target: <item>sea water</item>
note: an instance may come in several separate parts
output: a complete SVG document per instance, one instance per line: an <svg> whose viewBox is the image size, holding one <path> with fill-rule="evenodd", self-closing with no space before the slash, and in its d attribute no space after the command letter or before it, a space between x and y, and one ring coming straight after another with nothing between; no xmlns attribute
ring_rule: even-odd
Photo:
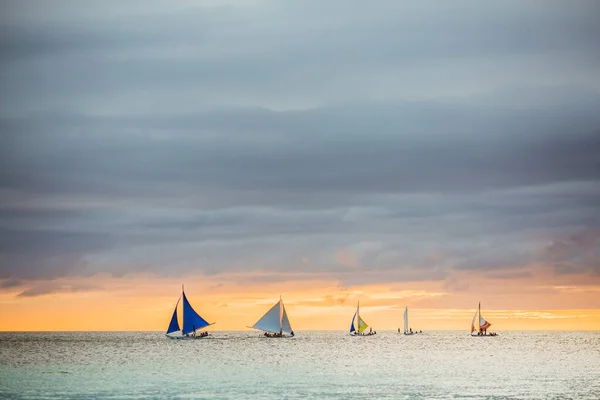
<svg viewBox="0 0 600 400"><path fill-rule="evenodd" d="M213 332L212 338L189 341L169 340L160 332L94 332L0 333L0 397L14 399L155 399L170 398L193 399L321 399L405 399L420 398L437 399L478 398L503 399L600 399L600 332L503 332L497 337L471 337L468 332L428 332L411 336L382 331L371 337L351 337L343 332L297 332L296 337L288 339L268 339L254 331L241 332Z"/></svg>

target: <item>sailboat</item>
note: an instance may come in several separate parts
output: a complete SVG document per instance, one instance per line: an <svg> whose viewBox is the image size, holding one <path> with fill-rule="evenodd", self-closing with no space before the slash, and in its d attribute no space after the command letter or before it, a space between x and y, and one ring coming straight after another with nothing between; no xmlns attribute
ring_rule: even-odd
<svg viewBox="0 0 600 400"><path fill-rule="evenodd" d="M283 333L285 333L292 337L295 335L291 327L285 307L280 296L280 300L265 313L251 328L264 331L264 337L289 337Z"/></svg>
<svg viewBox="0 0 600 400"><path fill-rule="evenodd" d="M472 320L471 331L471 336L496 336L496 333L487 334L487 329L492 325L487 321L485 320L481 314L481 305L479 301L478 311L477 309L474 316ZM477 321L477 326L476 324Z"/></svg>
<svg viewBox="0 0 600 400"><path fill-rule="evenodd" d="M351 325L350 327L349 334L353 336L369 336L374 334L372 330L368 331L370 332L366 334L362 333L369 327L366 323L360 316L360 312L359 301L357 304L357 309L352 319ZM356 325L355 323L356 320Z"/></svg>
<svg viewBox="0 0 600 400"><path fill-rule="evenodd" d="M409 330L408 321L408 311L407 307L405 307L404 316L404 335L412 335L415 333L411 330Z"/></svg>
<svg viewBox="0 0 600 400"><path fill-rule="evenodd" d="M182 294L178 300L174 309L170 323L166 333L166 336L171 339L180 339L187 340L204 338L208 336L208 332L204 332L197 336L195 332L215 323L209 323L195 311L189 302L186 296L182 284ZM183 297L183 328L180 328L177 313L178 304Z"/></svg>

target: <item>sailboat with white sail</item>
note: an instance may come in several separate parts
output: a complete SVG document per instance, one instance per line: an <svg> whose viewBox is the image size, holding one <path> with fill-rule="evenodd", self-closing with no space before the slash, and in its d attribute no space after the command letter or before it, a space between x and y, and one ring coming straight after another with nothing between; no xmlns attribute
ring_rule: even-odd
<svg viewBox="0 0 600 400"><path fill-rule="evenodd" d="M280 300L265 313L251 328L264 331L264 337L293 337L295 335L291 327L287 313L281 297Z"/></svg>
<svg viewBox="0 0 600 400"><path fill-rule="evenodd" d="M208 336L208 332L203 332L197 335L197 331L215 323L209 323L195 311L189 302L186 296L182 284L182 294L178 300L174 309L169 326L166 333L166 336L171 339L176 339L187 340L204 338ZM180 329L177 313L179 302L183 297L183 313L183 327Z"/></svg>
<svg viewBox="0 0 600 400"><path fill-rule="evenodd" d="M375 334L371 327L368 333L363 333L369 326L360 316L360 306L358 301L357 305L357 309L352 319L352 320L349 332L350 336L369 336Z"/></svg>
<svg viewBox="0 0 600 400"><path fill-rule="evenodd" d="M488 334L487 330L491 325L481 314L481 304L479 301L478 309L475 314L472 320L471 329L471 336L485 336L483 337L492 336L496 336L496 333L492 333Z"/></svg>
<svg viewBox="0 0 600 400"><path fill-rule="evenodd" d="M404 316L404 335L414 335L414 333L411 328L409 330L408 319L408 311L407 307L405 307Z"/></svg>

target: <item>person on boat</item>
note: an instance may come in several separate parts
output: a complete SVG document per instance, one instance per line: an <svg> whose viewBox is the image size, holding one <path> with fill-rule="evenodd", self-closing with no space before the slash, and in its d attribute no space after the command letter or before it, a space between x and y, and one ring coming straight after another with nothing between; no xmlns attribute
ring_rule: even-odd
<svg viewBox="0 0 600 400"><path fill-rule="evenodd" d="M397 329L398 333L400 333L400 329L399 328Z"/></svg>
<svg viewBox="0 0 600 400"><path fill-rule="evenodd" d="M409 331L411 334L413 333L412 328L410 328Z"/></svg>
<svg viewBox="0 0 600 400"><path fill-rule="evenodd" d="M295 335L293 331L293 329L290 333L293 338Z"/></svg>
<svg viewBox="0 0 600 400"><path fill-rule="evenodd" d="M196 334L196 329L194 324L193 326L193 332L192 336L194 336L195 338Z"/></svg>

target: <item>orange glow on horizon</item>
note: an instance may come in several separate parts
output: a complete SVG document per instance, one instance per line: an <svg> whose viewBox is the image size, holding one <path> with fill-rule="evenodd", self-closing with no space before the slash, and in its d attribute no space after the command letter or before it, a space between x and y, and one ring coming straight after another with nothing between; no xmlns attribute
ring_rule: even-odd
<svg viewBox="0 0 600 400"><path fill-rule="evenodd" d="M253 274L253 279L243 276L185 277L187 295L194 308L210 322L217 322L210 330L243 330L260 318L282 295L294 330L344 330L348 328L358 300L361 304L361 315L375 330L395 330L402 325L402 312L405 306L409 307L411 328L426 330L469 330L472 316L478 302L482 300L482 313L493 325L491 330L600 330L600 282L593 284L568 285L537 278L538 285L532 285L531 281L511 280L509 285L505 282L470 279L470 285L477 288L455 292L448 289L447 282L413 282L343 287L336 281L308 279L300 277L284 282L261 282L260 275ZM112 330L159 331L166 329L174 306L180 294L182 278L158 278L151 276L136 275L120 278L101 276L55 281L58 292L31 297L18 296L25 288L4 289L0 294L0 331L91 330L108 331ZM86 290L72 291L79 287Z"/></svg>

